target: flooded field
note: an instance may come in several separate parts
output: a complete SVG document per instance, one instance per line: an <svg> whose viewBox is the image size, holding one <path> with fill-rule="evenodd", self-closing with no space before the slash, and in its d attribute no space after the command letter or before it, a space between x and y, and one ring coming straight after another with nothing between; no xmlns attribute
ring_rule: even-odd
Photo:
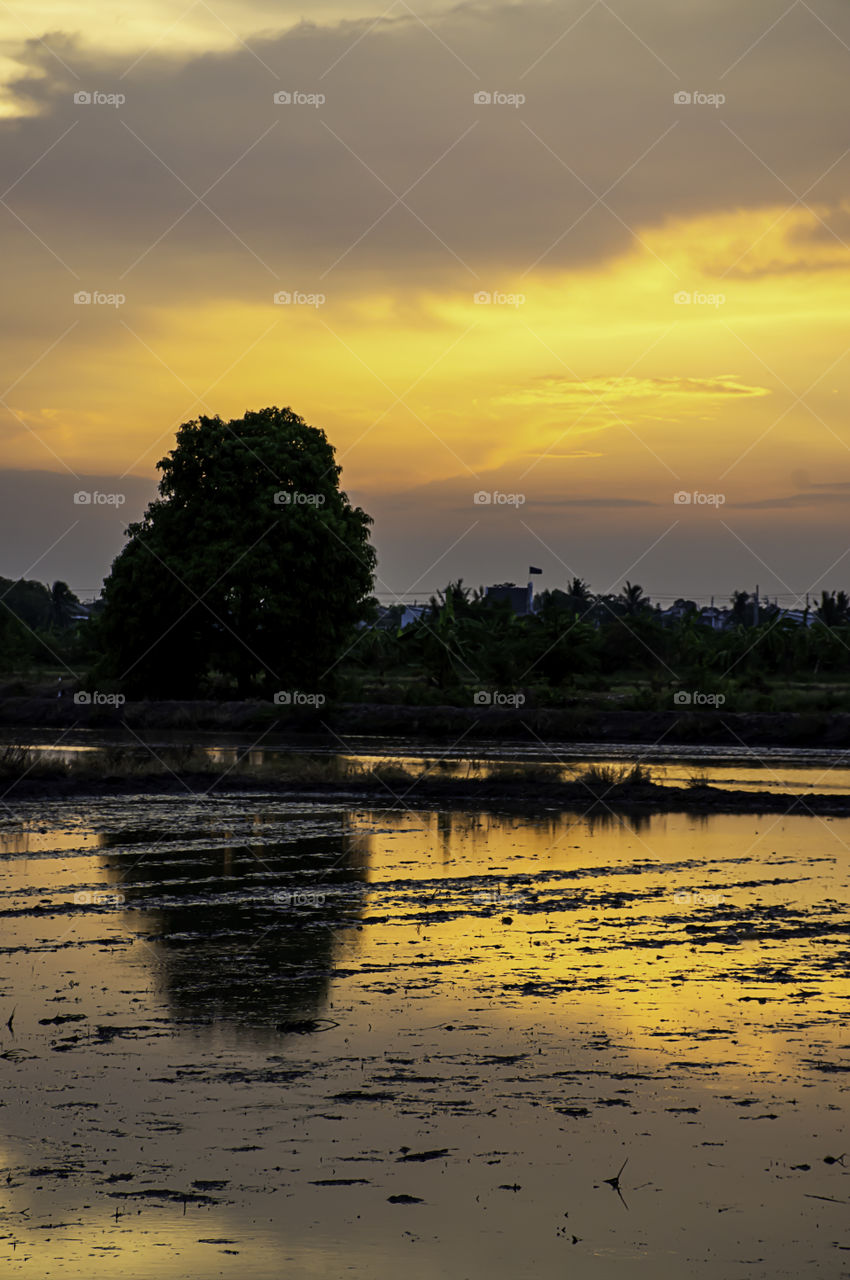
<svg viewBox="0 0 850 1280"><path fill-rule="evenodd" d="M554 811L528 814L360 808L259 796L187 796L12 802L0 814L0 1257L3 1276L194 1278L358 1277L385 1280L651 1277L656 1280L850 1276L850 1144L844 1122L850 1082L850 849L850 819L736 816L590 819Z"/></svg>
<svg viewBox="0 0 850 1280"><path fill-rule="evenodd" d="M496 778L520 765L531 765L554 780L573 781L591 766L618 768L640 759L657 783L684 788L697 778L709 785L746 791L774 791L781 794L850 793L850 752L844 750L778 747L692 747L685 753L680 746L619 744L539 742L492 745L487 743L425 744L406 739L352 737L345 741L333 734L297 742L269 734L199 734L188 739L182 732L151 734L103 734L89 730L69 730L62 732L28 732L26 742L15 741L34 759L60 761L73 765L85 761L106 771L115 767L154 765L181 772L192 762L209 764L226 772L238 764L268 771L271 780L276 768L295 758L337 761L341 771L351 768L365 773L389 762L430 777L469 779Z"/></svg>

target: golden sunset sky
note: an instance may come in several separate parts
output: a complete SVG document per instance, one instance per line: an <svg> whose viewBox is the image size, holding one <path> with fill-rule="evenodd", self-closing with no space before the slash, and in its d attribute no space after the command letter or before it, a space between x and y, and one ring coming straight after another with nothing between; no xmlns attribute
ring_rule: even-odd
<svg viewBox="0 0 850 1280"><path fill-rule="evenodd" d="M96 591L130 520L139 516L179 423L205 412L230 418L269 404L288 405L330 436L343 466L343 487L375 516L381 592L417 596L460 575L470 584L524 578L529 562L543 567L542 587L581 573L600 591L638 580L653 596L728 596L736 586L784 596L849 585L850 392L850 10L836 0L740 4L651 0L639 7L597 0L552 4L326 3L105 4L9 0L1 15L3 245L2 575L65 578L80 591ZM77 490L125 494L121 509L74 506ZM522 495L522 503L474 502L478 492ZM121 303L74 303L78 293L123 296ZM314 299L275 304L276 293Z"/></svg>

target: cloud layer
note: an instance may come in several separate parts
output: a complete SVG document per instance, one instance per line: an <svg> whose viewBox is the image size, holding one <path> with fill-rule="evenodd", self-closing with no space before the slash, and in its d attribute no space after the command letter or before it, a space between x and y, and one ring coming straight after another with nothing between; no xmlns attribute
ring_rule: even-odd
<svg viewBox="0 0 850 1280"><path fill-rule="evenodd" d="M822 558L820 512L837 501L787 483L803 449L818 481L847 467L845 338L840 323L848 279L847 121L850 12L840 2L677 5L668 0L633 6L571 3L465 4L444 10L396 5L384 15L326 4L309 24L261 3L242 10L239 39L203 38L199 27L150 47L164 17L155 3L141 9L138 48L100 40L94 16L81 9L81 32L53 33L18 47L17 117L0 121L0 216L8 264L0 317L8 368L0 414L6 461L41 496L33 469L48 468L79 489L77 476L97 470L150 478L178 423L203 411L232 415L270 403L291 404L338 443L349 490L388 521L375 532L402 584L424 544L432 561L464 533L462 494L484 482L526 491L547 540L575 539L574 507L592 552L620 537L625 564L637 539L651 546L675 487L727 488L727 513L793 512L802 560ZM475 562L481 576L503 575L504 548L494 525ZM697 559L681 537L657 571L683 578ZM86 546L75 582L100 572L121 543L118 535L107 551ZM396 495L406 494L409 538L391 513ZM32 543L47 545L35 519ZM431 502L446 519L434 529Z"/></svg>

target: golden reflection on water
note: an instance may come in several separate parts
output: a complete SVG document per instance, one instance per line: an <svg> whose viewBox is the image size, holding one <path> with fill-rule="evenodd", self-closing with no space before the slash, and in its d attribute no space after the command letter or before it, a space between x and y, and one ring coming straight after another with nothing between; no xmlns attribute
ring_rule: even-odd
<svg viewBox="0 0 850 1280"><path fill-rule="evenodd" d="M91 830L83 830L45 829L41 830L21 824L0 831L0 858L7 855L57 851L61 851L70 847L89 848L98 848L103 842L102 836Z"/></svg>
<svg viewBox="0 0 850 1280"><path fill-rule="evenodd" d="M344 1274L388 1280L403 1270L412 1277L620 1276L624 1262L656 1280L741 1274L741 1259L761 1256L766 1266L747 1275L802 1274L814 1248L831 1247L801 1215L822 1212L806 1198L789 1166L816 1158L819 1178L830 1148L843 1077L815 1072L811 1062L845 1062L846 954L850 820L669 814L632 820L541 812L534 815L302 806L247 800L187 817L176 802L121 812L91 805L89 824L3 833L1 875L8 954L0 953L0 1011L17 1004L15 1037L4 1034L1 1257L9 1275L205 1277ZM203 1177L229 1180L218 1204L180 1206L111 1198L102 1176L144 1166L140 1185L188 1187ZM28 1168L75 1160L79 1152L93 1160L92 1182L55 1182L46 1174L43 1203ZM595 1183L631 1156L630 1214L616 1218ZM402 1143L458 1153L450 1164L401 1171L395 1162ZM275 1023L294 1016L340 1024L315 1035L281 1034ZM386 1205L393 1189L422 1193L420 1220ZM747 1182L774 1162L782 1177L770 1200ZM566 1258L553 1224L570 1208L570 1229L583 1239ZM296 908L273 897L288 885L325 899ZM364 1174L367 1184L342 1192L317 1181ZM805 1192L842 1197L838 1183L805 1182ZM121 904L76 900L78 894L123 893ZM474 1186L490 1208L486 1228L468 1188ZM395 1100L342 1104L341 1093ZM294 1066L305 1075L276 1083L275 1072Z"/></svg>
<svg viewBox="0 0 850 1280"><path fill-rule="evenodd" d="M468 956L472 947L486 947L486 992L507 995L506 1019L516 1017L516 988L523 980L543 986L611 1031L628 1036L635 1051L659 1053L659 1036L687 1045L687 1056L734 1061L736 1072L796 1069L808 1049L776 1013L817 1022L848 1008L846 967L837 956L848 897L848 821L723 815L706 820L668 814L637 825L611 816L596 820L549 814L532 823L523 818L488 814L363 813L358 820L370 835L369 880L378 884L402 873L410 880L444 879L432 900L435 911L457 912L454 918L422 924L419 900L398 913L416 916L416 941L444 956ZM366 932L362 962L377 961L384 940L379 929ZM383 914L379 889L369 904L374 914Z"/></svg>

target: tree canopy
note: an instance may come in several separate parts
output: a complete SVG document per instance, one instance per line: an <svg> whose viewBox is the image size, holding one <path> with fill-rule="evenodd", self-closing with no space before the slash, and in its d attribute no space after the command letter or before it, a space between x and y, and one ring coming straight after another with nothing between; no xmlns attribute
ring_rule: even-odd
<svg viewBox="0 0 850 1280"><path fill-rule="evenodd" d="M310 426L289 408L271 407L225 423L221 417L200 417L179 427L175 449L160 462L159 498L149 505L143 518L127 528L128 540L107 577L98 627L104 672L137 697L189 697L205 691L211 681L230 682L240 696L291 690L315 691L328 678L364 608L372 586L375 557L369 538L370 517L339 488L340 468L324 431Z"/></svg>

